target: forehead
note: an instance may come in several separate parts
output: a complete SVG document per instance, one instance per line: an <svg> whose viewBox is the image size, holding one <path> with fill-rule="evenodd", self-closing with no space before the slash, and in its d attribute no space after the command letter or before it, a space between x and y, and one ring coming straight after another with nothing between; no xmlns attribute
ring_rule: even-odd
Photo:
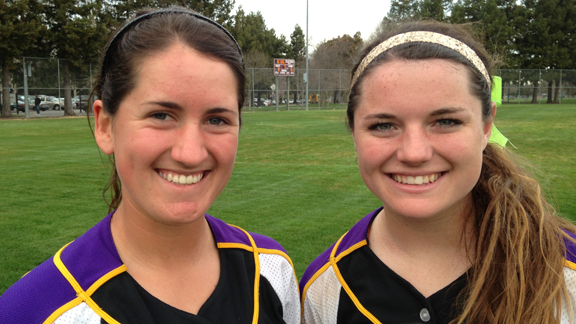
<svg viewBox="0 0 576 324"><path fill-rule="evenodd" d="M361 85L357 112L369 109L401 109L405 110L412 109L418 110L427 109L437 109L443 106L460 106L469 107L480 106L480 100L472 92L470 72L467 66L445 59L426 59L424 60L394 60L386 62L372 69L364 78Z"/></svg>

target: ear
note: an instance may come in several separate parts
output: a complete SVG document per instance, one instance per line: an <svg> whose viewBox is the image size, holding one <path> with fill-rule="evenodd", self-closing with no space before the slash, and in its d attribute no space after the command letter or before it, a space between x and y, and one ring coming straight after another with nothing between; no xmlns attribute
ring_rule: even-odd
<svg viewBox="0 0 576 324"><path fill-rule="evenodd" d="M112 120L110 116L106 113L101 100L96 100L93 105L93 109L95 120L95 127L94 134L97 144L100 148L105 154L110 155L114 153L113 137L112 130Z"/></svg>
<svg viewBox="0 0 576 324"><path fill-rule="evenodd" d="M495 102L491 102L491 115L485 122L484 120L483 137L483 147L485 148L487 145L490 138L493 126L493 123L496 115L497 107L496 103Z"/></svg>

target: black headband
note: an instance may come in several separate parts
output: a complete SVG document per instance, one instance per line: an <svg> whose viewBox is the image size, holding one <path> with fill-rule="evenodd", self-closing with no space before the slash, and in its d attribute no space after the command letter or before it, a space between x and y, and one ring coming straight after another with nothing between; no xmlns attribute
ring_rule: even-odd
<svg viewBox="0 0 576 324"><path fill-rule="evenodd" d="M104 57L102 61L101 74L101 78L100 82L103 83L106 72L106 68L110 59L109 51L117 41L124 34L138 23L153 16L160 14L171 13L187 14L211 24L222 30L225 34L229 36L236 46L240 55L242 66L244 66L244 64L242 52L237 42L233 36L222 26L216 22L202 15L189 11L178 9L163 9L161 10L153 11L136 17L132 20L123 26L114 36L110 41L105 49L104 53Z"/></svg>

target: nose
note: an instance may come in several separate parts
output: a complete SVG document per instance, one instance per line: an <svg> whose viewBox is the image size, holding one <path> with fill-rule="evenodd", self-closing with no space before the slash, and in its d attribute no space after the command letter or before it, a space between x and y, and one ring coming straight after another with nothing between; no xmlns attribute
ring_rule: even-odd
<svg viewBox="0 0 576 324"><path fill-rule="evenodd" d="M413 127L415 128L408 128L404 131L399 149L397 151L397 157L399 161L413 165L417 165L430 160L433 154L433 149L430 144L429 139L424 129Z"/></svg>
<svg viewBox="0 0 576 324"><path fill-rule="evenodd" d="M198 165L208 157L208 151L206 145L206 140L204 132L199 124L195 123L191 123L186 125L181 126L176 135L175 143L171 150L171 157L176 161L188 166L194 166Z"/></svg>

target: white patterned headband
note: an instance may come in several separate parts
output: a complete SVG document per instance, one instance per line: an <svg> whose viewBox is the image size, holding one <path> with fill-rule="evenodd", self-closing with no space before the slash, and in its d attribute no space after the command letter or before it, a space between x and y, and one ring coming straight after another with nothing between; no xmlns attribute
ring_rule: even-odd
<svg viewBox="0 0 576 324"><path fill-rule="evenodd" d="M462 42L446 35L434 32L422 31L415 31L396 35L384 41L372 49L364 58L359 65L352 79L351 87L353 87L365 68L379 55L392 48L406 43L423 42L437 44L451 49L461 54L476 67L477 70L483 75L489 86L491 86L491 79L485 66L478 56L469 46Z"/></svg>

